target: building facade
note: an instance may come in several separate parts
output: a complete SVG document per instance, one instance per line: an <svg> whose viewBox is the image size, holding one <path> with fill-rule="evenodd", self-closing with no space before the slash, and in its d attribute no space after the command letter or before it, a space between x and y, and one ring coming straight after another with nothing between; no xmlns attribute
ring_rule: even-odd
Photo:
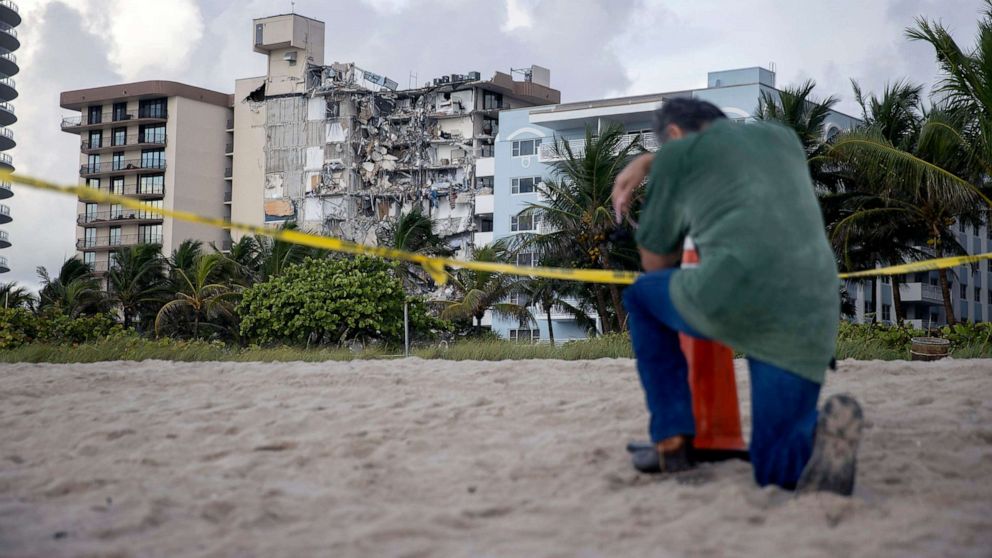
<svg viewBox="0 0 992 558"><path fill-rule="evenodd" d="M20 46L16 27L22 22L17 5L8 0L2 0L0 4L0 169L14 171L12 159L6 152L16 145L12 131L8 127L17 121L15 110L11 103L18 95L15 82L12 77L20 71L14 53ZM0 181L0 201L14 196L11 183L7 181ZM10 223L12 218L9 206L0 202L0 225ZM11 239L7 230L0 229L0 249L11 247ZM0 273L6 273L11 269L6 256L0 256Z"/></svg>
<svg viewBox="0 0 992 558"><path fill-rule="evenodd" d="M235 89L233 189L232 216L236 221L257 224L277 224L292 220L305 230L375 245L393 219L415 209L433 218L436 232L456 249L469 247L477 224L474 218L477 197L491 194L494 174L493 151L500 110L557 103L561 94L550 87L550 71L538 66L529 67L519 82L501 71L485 81L479 72L445 75L420 86L399 90L397 82L349 63L324 64L324 23L295 14L289 14L254 20L254 50L269 57L267 76L238 80Z"/></svg>
<svg viewBox="0 0 992 558"><path fill-rule="evenodd" d="M551 175L556 157L555 143L568 143L573 153L582 154L587 128L597 131L609 123L621 123L627 131L624 141L628 143L638 138L646 149L653 151L659 147L652 129L654 112L669 98L690 97L708 101L720 107L729 118L742 122L752 120L763 91L775 95L775 72L756 67L708 73L707 88L504 111L500 116L496 147L494 195L490 214L477 207L477 220L492 222L492 234L476 233L475 243L480 245L524 232L541 232L540 218L527 209L540 201L536 186ZM501 336L513 339L545 340L549 338L545 321L539 318L534 325L521 326L518 322L487 317L485 323ZM555 340L584 338L587 334L568 314L552 314ZM824 135L856 126L858 119L833 111L825 124ZM517 264L536 265L538 261L535 254L519 254Z"/></svg>
<svg viewBox="0 0 992 558"><path fill-rule="evenodd" d="M992 262L986 260L973 265L960 266L947 271L951 303L957 321L982 322L992 321ZM899 291L906 321L910 325L922 330L947 325L946 309L937 271L929 271L902 276ZM890 324L896 323L892 280L886 277L873 280L847 283L848 294L855 306L854 322L862 323L875 321ZM974 226L957 223L952 225L956 241L971 254L992 253L992 218L986 218L984 226Z"/></svg>
<svg viewBox="0 0 992 558"><path fill-rule="evenodd" d="M129 197L157 207L190 212L211 217L230 219L229 208L224 202L229 177L227 124L231 116L231 97L226 94L168 81L141 82L63 92L60 101L61 107L81 114L62 119L61 130L80 136L79 174L83 184L94 189ZM168 255L187 238L221 246L230 238L227 231L162 217L157 214L129 209L116 204L91 203L80 201L77 219L77 249L83 261L92 265L96 272L106 272L112 264L116 251L137 244L161 244L163 254Z"/></svg>

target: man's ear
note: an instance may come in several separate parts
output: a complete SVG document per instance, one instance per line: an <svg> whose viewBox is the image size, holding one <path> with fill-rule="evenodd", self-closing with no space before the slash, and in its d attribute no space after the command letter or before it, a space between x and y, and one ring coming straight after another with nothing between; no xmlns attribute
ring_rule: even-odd
<svg viewBox="0 0 992 558"><path fill-rule="evenodd" d="M677 140L683 138L685 134L683 130L679 126L675 124L668 124L665 131L666 133L666 137L670 140Z"/></svg>

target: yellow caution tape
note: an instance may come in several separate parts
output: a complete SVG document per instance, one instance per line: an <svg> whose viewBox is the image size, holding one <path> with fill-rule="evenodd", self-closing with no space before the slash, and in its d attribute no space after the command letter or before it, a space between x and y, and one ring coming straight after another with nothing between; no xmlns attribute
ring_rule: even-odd
<svg viewBox="0 0 992 558"><path fill-rule="evenodd" d="M967 256L952 256L879 268L854 272L842 273L838 276L842 279L851 279L878 276L900 275L924 271L931 271L975 263L984 260L992 260L992 252Z"/></svg>
<svg viewBox="0 0 992 558"><path fill-rule="evenodd" d="M605 284L632 284L640 274L632 271L579 269L523 266L493 262L468 261L436 257L385 247L364 245L338 238L312 234L294 230L286 230L226 221L219 218L205 217L194 213L150 206L134 199L83 186L66 186L23 175L14 175L10 171L0 170L0 180L7 181L38 189L52 191L75 196L84 201L111 203L138 210L184 221L265 236L285 242L345 253L370 255L419 264L438 284L445 284L448 278L446 268L460 268L488 272ZM896 275L954 267L992 258L992 252L979 255L948 257L856 272L839 274L841 279L848 279L887 275Z"/></svg>

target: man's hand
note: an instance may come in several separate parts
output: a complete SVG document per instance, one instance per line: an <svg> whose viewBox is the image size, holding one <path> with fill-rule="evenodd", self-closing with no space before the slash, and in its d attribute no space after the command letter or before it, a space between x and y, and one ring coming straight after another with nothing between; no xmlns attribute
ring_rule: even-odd
<svg viewBox="0 0 992 558"><path fill-rule="evenodd" d="M616 222L621 223L630 206L634 189L642 184L650 169L653 159L653 153L648 153L639 156L633 160L618 174L613 186L612 199Z"/></svg>

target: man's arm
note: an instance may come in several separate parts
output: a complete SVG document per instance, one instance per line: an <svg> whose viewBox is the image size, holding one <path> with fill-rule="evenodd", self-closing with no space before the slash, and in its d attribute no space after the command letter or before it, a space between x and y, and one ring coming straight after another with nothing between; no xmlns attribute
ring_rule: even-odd
<svg viewBox="0 0 992 558"><path fill-rule="evenodd" d="M654 154L648 153L641 155L634 159L618 174L613 186L612 196L616 222L620 223L630 206L633 191L642 184L652 165Z"/></svg>
<svg viewBox="0 0 992 558"><path fill-rule="evenodd" d="M678 266L681 256L681 252L677 252L666 254L658 254L650 251L642 246L637 246L640 254L642 268L647 272L650 272Z"/></svg>

